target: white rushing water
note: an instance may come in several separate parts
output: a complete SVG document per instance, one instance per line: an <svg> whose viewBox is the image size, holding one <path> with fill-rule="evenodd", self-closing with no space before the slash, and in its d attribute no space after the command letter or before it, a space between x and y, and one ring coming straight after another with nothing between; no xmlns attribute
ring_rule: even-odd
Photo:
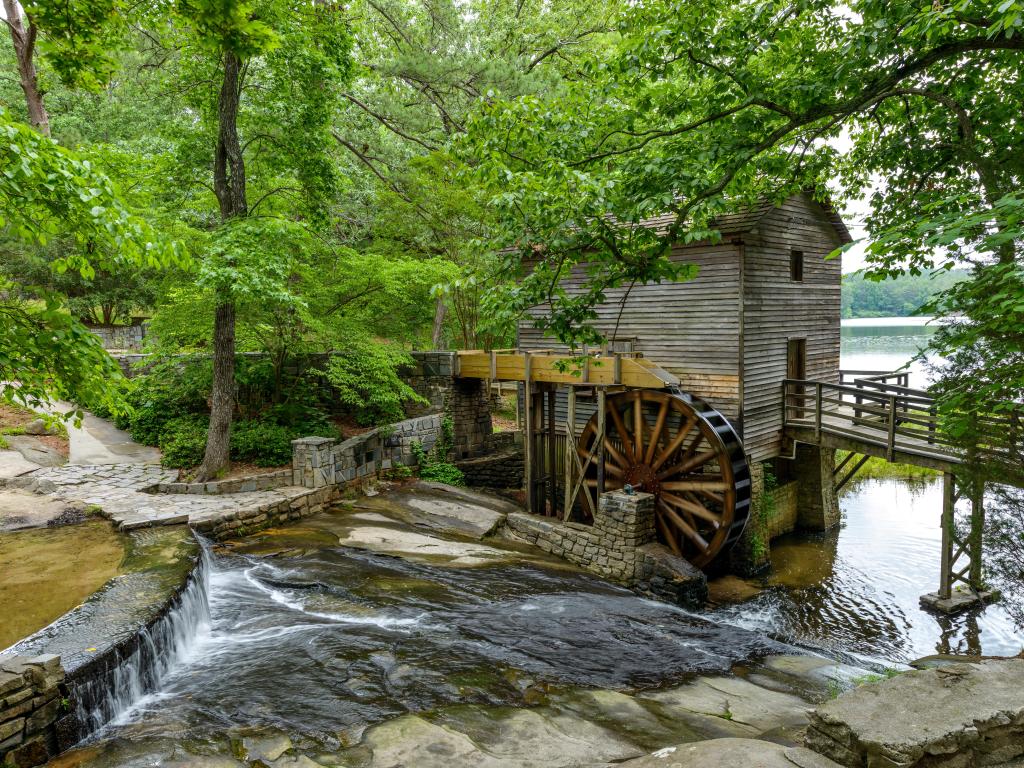
<svg viewBox="0 0 1024 768"><path fill-rule="evenodd" d="M164 614L148 627L143 627L133 641L129 642L127 655L116 654L115 658L86 679L73 684L72 698L76 701L76 716L80 724L81 735L88 736L108 725L120 722L148 696L159 689L171 671L189 658L201 638L210 631L210 581L212 566L208 543L201 540L201 556L184 589Z"/></svg>

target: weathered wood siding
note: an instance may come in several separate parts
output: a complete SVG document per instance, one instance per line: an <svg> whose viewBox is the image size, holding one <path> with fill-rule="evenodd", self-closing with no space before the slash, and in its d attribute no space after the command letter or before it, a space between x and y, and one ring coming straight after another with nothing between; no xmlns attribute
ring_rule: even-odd
<svg viewBox="0 0 1024 768"><path fill-rule="evenodd" d="M610 337L619 323L615 339L633 342L633 349L680 378L682 388L704 398L732 420L738 415L740 402L739 347L740 329L739 248L733 244L703 245L674 248L671 259L700 267L699 277L689 282L637 285L626 295L625 287L608 291L608 301L598 309L597 328ZM526 321L519 326L518 345L522 350L565 349ZM565 284L570 293L582 280L578 271ZM533 314L542 315L546 309L538 308Z"/></svg>
<svg viewBox="0 0 1024 768"><path fill-rule="evenodd" d="M767 213L753 231L744 236L743 280L743 396L742 409L743 439L748 456L753 460L762 460L779 454L782 446L782 383L787 374L787 342L791 339L806 339L806 378L831 382L838 381L840 345L840 259L826 260L826 256L841 243L836 230L819 206L803 194L792 198L781 207ZM792 281L790 274L790 258L793 249L804 253L803 282Z"/></svg>

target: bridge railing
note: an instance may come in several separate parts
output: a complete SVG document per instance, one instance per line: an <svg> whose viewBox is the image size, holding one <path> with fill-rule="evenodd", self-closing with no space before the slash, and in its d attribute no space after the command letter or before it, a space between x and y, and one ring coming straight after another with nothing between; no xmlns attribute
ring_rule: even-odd
<svg viewBox="0 0 1024 768"><path fill-rule="evenodd" d="M943 459L962 460L964 452L963 444L954 438L946 427L948 420L938 411L935 399L927 391L873 378L857 378L853 384L787 379L784 384L784 422L787 427L812 428L819 440L824 433L884 448L887 459L892 460L897 451ZM992 415L978 414L971 417L976 433L976 443L970 448L976 458L984 461L1021 462L1024 437L1024 418L1018 408L1005 413Z"/></svg>

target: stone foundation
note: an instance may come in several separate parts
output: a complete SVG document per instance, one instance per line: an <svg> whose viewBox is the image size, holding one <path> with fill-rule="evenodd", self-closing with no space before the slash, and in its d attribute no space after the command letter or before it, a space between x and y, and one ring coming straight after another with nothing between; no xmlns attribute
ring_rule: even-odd
<svg viewBox="0 0 1024 768"><path fill-rule="evenodd" d="M703 604L706 597L706 580L700 571L655 542L654 496L643 493L627 494L623 491L612 491L602 495L592 527L576 523L563 523L554 519L521 513L508 514L506 525L514 534L543 550L581 566L600 576L659 599L695 607Z"/></svg>
<svg viewBox="0 0 1024 768"><path fill-rule="evenodd" d="M457 352L412 352L415 363L412 367L401 372L402 377L416 392L429 401L429 406L413 406L406 410L409 416L440 412L447 414L453 421L453 440L452 453L454 458L461 459L483 455L488 449L488 441L492 433L490 410L490 400L485 381L476 379L457 379Z"/></svg>
<svg viewBox="0 0 1024 768"><path fill-rule="evenodd" d="M798 525L801 530L818 531L826 531L838 525L841 517L833 475L835 467L835 451L801 443L797 443L793 464L798 485Z"/></svg>
<svg viewBox="0 0 1024 768"><path fill-rule="evenodd" d="M520 489L524 481L524 457L522 446L513 446L502 449L495 453L480 457L455 461L456 466L463 472L467 486L502 490L507 489Z"/></svg>
<svg viewBox="0 0 1024 768"><path fill-rule="evenodd" d="M64 700L61 689L65 676L60 657L50 654L32 657L9 655L0 657L0 765L27 768L44 764L57 753L56 722L63 713L62 704Z"/></svg>
<svg viewBox="0 0 1024 768"><path fill-rule="evenodd" d="M247 535L262 529L280 525L322 512L332 502L340 498L342 486L330 486L316 489L283 501L274 501L213 518L189 522L192 528L210 538L217 540Z"/></svg>

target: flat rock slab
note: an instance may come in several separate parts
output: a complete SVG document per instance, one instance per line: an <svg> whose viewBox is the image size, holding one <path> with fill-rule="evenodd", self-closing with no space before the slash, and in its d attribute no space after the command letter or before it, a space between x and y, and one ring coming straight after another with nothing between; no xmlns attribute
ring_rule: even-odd
<svg viewBox="0 0 1024 768"><path fill-rule="evenodd" d="M837 764L803 747L788 747L760 740L736 738L721 738L691 743L665 748L647 756L619 763L624 768L838 768Z"/></svg>
<svg viewBox="0 0 1024 768"><path fill-rule="evenodd" d="M432 482L418 482L382 495L360 501L358 508L378 510L416 526L429 529L443 535L450 534L480 540L496 532L509 512L521 511L518 507L503 499L470 490Z"/></svg>
<svg viewBox="0 0 1024 768"><path fill-rule="evenodd" d="M1024 754L1024 659L1005 659L909 672L882 682L865 685L822 706L813 713L806 738L807 746L845 766L929 766L957 766L990 765L1011 760Z"/></svg>
<svg viewBox="0 0 1024 768"><path fill-rule="evenodd" d="M458 566L471 566L504 562L514 559L514 553L473 542L454 541L415 531L395 528L360 525L349 530L347 534L339 537L339 543L344 546L432 562L436 564Z"/></svg>
<svg viewBox="0 0 1024 768"><path fill-rule="evenodd" d="M0 490L0 531L9 531L46 526L49 521L60 516L69 506L68 502L55 498L36 494L23 490L15 489L11 490Z"/></svg>
<svg viewBox="0 0 1024 768"><path fill-rule="evenodd" d="M683 717L687 712L718 727L708 735L756 736L771 731L800 728L807 723L809 703L794 695L761 687L745 680L733 677L704 677L685 685L649 693L640 694L637 698L655 701Z"/></svg>
<svg viewBox="0 0 1024 768"><path fill-rule="evenodd" d="M43 467L58 467L64 465L67 459L61 452L49 446L37 438L29 435L5 436L6 442L15 450L19 452L26 460Z"/></svg>
<svg viewBox="0 0 1024 768"><path fill-rule="evenodd" d="M0 450L0 481L6 480L39 469L41 465L27 459L19 452L14 450Z"/></svg>

